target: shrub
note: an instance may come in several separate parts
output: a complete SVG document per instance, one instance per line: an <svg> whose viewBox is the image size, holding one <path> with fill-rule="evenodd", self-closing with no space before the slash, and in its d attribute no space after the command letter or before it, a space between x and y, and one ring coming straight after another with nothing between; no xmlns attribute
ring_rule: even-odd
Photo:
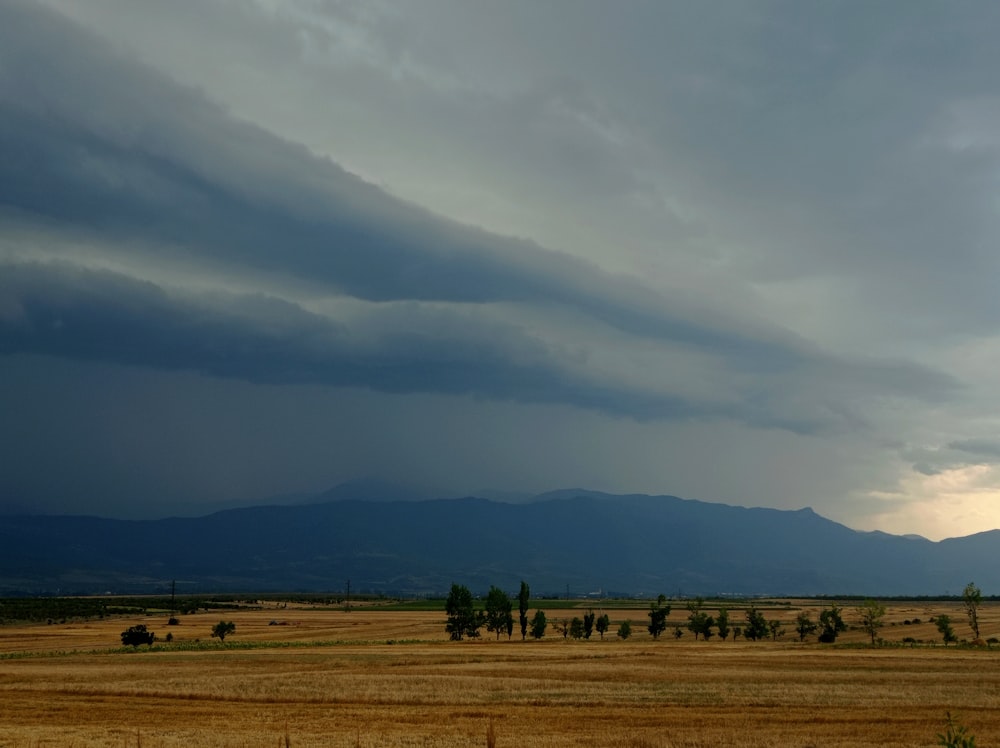
<svg viewBox="0 0 1000 748"><path fill-rule="evenodd" d="M937 733L938 745L950 748L975 748L975 740L974 736L968 734L968 728L957 721L950 712L946 712L946 733Z"/></svg>

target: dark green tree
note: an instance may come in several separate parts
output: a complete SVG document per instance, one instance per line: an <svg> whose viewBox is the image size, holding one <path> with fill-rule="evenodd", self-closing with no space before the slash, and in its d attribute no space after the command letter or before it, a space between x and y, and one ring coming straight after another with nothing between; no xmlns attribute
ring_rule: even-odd
<svg viewBox="0 0 1000 748"><path fill-rule="evenodd" d="M520 589L518 597L519 605L519 621L523 641L526 637L528 622L527 614L529 607L530 588L527 583L522 580L520 584Z"/></svg>
<svg viewBox="0 0 1000 748"><path fill-rule="evenodd" d="M593 632L596 619L596 616L592 610L588 610L588 612L584 614L583 621L584 638L589 639Z"/></svg>
<svg viewBox="0 0 1000 748"><path fill-rule="evenodd" d="M795 630L799 636L800 642L804 641L806 637L816 632L818 625L812 621L808 613L803 611L798 614L796 621L796 625Z"/></svg>
<svg viewBox="0 0 1000 748"><path fill-rule="evenodd" d="M213 627L211 634L212 638L219 638L220 642L224 642L226 636L235 632L236 628L235 624L233 622L221 621Z"/></svg>
<svg viewBox="0 0 1000 748"><path fill-rule="evenodd" d="M886 611L885 606L872 599L866 599L858 609L862 627L870 636L872 645L874 645L878 631L884 624L884 618Z"/></svg>
<svg viewBox="0 0 1000 748"><path fill-rule="evenodd" d="M609 616L605 613L598 617L595 625L601 639L603 640L604 634L609 630L610 624Z"/></svg>
<svg viewBox="0 0 1000 748"><path fill-rule="evenodd" d="M583 638L584 634L584 622L578 617L574 617L571 622L569 630L570 636L575 639Z"/></svg>
<svg viewBox="0 0 1000 748"><path fill-rule="evenodd" d="M743 630L743 635L747 640L756 641L764 639L769 635L770 631L768 623L764 615L757 609L755 605L752 605L745 611L746 625Z"/></svg>
<svg viewBox="0 0 1000 748"><path fill-rule="evenodd" d="M958 641L951 624L951 620L949 616L945 614L941 614L936 618L935 623L938 630L941 634L944 642L946 646L950 643Z"/></svg>
<svg viewBox="0 0 1000 748"><path fill-rule="evenodd" d="M453 583L448 597L446 601L446 611L447 617L446 630L450 635L451 640L461 640L466 637L476 639L479 635L479 630L485 622L482 612L475 609L471 593L466 586Z"/></svg>
<svg viewBox="0 0 1000 748"><path fill-rule="evenodd" d="M695 600L688 602L687 607L689 614L687 628L694 634L696 642L700 634L707 641L712 635L712 627L715 623L714 618L708 615L703 609L703 599L699 597Z"/></svg>
<svg viewBox="0 0 1000 748"><path fill-rule="evenodd" d="M485 603L485 624L488 631L495 632L497 638L508 629L508 621L512 619L512 603L506 592L492 585Z"/></svg>
<svg viewBox="0 0 1000 748"><path fill-rule="evenodd" d="M841 614L842 608L832 605L828 608L821 611L819 617L819 625L821 630L818 638L821 643L834 643L840 633L848 629L842 618Z"/></svg>
<svg viewBox="0 0 1000 748"><path fill-rule="evenodd" d="M719 608L718 615L716 621L717 630L720 637L723 641L726 641L730 633L729 620L728 612L726 608Z"/></svg>
<svg viewBox="0 0 1000 748"><path fill-rule="evenodd" d="M530 625L530 632L532 637L537 640L544 637L547 625L546 615L543 610L538 609L532 619Z"/></svg>
<svg viewBox="0 0 1000 748"><path fill-rule="evenodd" d="M631 635L631 623L629 620L625 620L619 625L617 633L618 637L623 640L627 640Z"/></svg>
<svg viewBox="0 0 1000 748"><path fill-rule="evenodd" d="M647 628L654 639L658 639L661 634L666 630L667 626L666 620L669 615L671 610L671 606L666 604L666 595L660 594L656 602L651 604L648 614L650 622Z"/></svg>
<svg viewBox="0 0 1000 748"><path fill-rule="evenodd" d="M980 590L974 583L970 582L963 590L963 600L970 626L976 639L980 639L980 628L978 616L978 610L982 599Z"/></svg>
<svg viewBox="0 0 1000 748"><path fill-rule="evenodd" d="M130 646L137 647L142 644L151 646L155 639L155 633L147 631L146 625L142 624L138 624L130 627L121 633L120 637L123 646Z"/></svg>

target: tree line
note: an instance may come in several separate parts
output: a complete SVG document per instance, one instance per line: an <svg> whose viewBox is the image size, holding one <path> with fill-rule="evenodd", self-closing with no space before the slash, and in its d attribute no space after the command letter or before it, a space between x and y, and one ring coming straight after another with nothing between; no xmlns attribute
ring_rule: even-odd
<svg viewBox="0 0 1000 748"><path fill-rule="evenodd" d="M514 632L513 601L503 590L492 585L481 609L476 606L473 596L466 586L453 583L445 605L447 619L445 627L452 640L479 637L482 628L495 634L497 640L505 633L510 640ZM742 625L730 625L729 611L721 606L714 617L705 610L704 599L699 597L686 602L687 619L683 629L680 623L674 624L673 637L683 637L685 628L697 639L709 640L716 635L725 642L732 635L734 642L741 636L748 641L777 640L787 633L784 621L769 619L752 603L745 611ZM843 607L832 603L821 610L816 621L804 610L795 619L793 630L800 642L815 634L821 643L833 643L848 627L843 618ZM610 627L610 616L588 610L583 616L556 622L552 625L563 638L590 639L595 629L602 640ZM548 622L545 612L540 609L528 620L530 587L521 580L518 603L521 638L541 639L547 634ZM873 646L884 623L885 605L873 599L866 599L856 609L861 627L870 637ZM663 594L649 605L647 630L654 640L666 632L672 607ZM962 602L975 640L980 640L978 611L982 601L981 591L971 581L963 591ZM958 640L948 615L940 614L934 621L946 645ZM625 620L618 625L617 637L628 640L632 632L631 621Z"/></svg>

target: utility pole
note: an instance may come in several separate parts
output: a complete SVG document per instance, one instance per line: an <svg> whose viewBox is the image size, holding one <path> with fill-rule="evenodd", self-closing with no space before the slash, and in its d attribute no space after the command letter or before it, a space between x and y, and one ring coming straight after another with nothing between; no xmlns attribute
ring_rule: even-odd
<svg viewBox="0 0 1000 748"><path fill-rule="evenodd" d="M176 580L172 580L171 589L171 617L174 617L176 613L175 596Z"/></svg>
<svg viewBox="0 0 1000 748"><path fill-rule="evenodd" d="M350 611L350 581L348 578L346 586L346 604L345 611L348 612Z"/></svg>

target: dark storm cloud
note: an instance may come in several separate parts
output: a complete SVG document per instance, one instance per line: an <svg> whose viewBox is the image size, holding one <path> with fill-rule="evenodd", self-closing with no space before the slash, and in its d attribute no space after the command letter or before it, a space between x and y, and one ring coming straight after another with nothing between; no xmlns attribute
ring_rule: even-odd
<svg viewBox="0 0 1000 748"><path fill-rule="evenodd" d="M128 272L73 269L74 254L62 254L63 264L29 264L23 259L45 258L45 237L22 234L14 241L18 261L5 265L0 283L0 350L202 373L254 382L363 387L385 392L469 394L502 401L560 403L638 419L728 419L806 434L863 427L866 401L886 395L940 400L956 387L952 378L908 362L835 357L785 330L684 299L657 293L637 281L609 274L578 258L455 223L390 196L322 157L231 116L207 99L118 53L70 22L32 6L11 2L0 7L0 201L12 219L106 242L107 259L125 251L139 265L171 259L196 279L204 266L304 281L315 298L364 300L374 307L351 319L319 315L280 295L202 294L161 286L133 263ZM544 330L568 311L575 329L609 328L606 358L617 361L618 371L592 370L587 357ZM637 341L652 340L661 352L659 381L635 383L625 350ZM672 363L689 354L699 355L705 376L721 373L731 380L717 392L692 395L686 389L699 375ZM489 306L509 303L534 322L521 327L498 321Z"/></svg>
<svg viewBox="0 0 1000 748"><path fill-rule="evenodd" d="M500 400L564 403L638 418L692 416L696 409L672 398L591 383L564 368L546 348L507 325L478 323L470 328L453 318L408 307L366 322L361 332L278 299L255 297L178 298L152 284L105 272L86 271L69 266L5 265L0 278L0 353L37 354L186 371L267 384L315 384L368 388L386 392L424 392L471 395Z"/></svg>

